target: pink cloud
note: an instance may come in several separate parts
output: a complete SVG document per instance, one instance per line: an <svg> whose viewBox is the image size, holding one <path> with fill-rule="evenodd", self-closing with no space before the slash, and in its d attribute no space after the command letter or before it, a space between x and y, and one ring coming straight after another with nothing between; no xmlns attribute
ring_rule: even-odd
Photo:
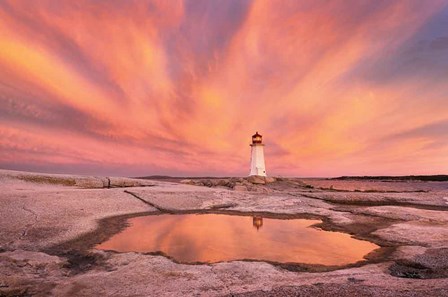
<svg viewBox="0 0 448 297"><path fill-rule="evenodd" d="M83 0L75 3L44 1L7 1L0 4L0 161L1 167L38 170L131 175L171 174L192 175L246 175L248 168L250 134L257 130L265 136L267 173L277 175L317 175L438 173L445 169L448 162L446 155L447 143L440 140L440 133L427 133L424 138L398 136L448 119L447 104L448 84L401 73L415 68L402 66L399 74L385 61L411 44L428 24L435 21L439 13L448 9L444 1L377 2L342 1L303 3L295 1L256 1L252 2L230 1L217 2L165 1L100 2ZM432 58L423 60L429 68L435 62L443 63L445 47L439 46ZM397 73L393 83L381 83L377 77L384 69L388 73ZM444 40L442 36L434 36L434 40Z"/></svg>

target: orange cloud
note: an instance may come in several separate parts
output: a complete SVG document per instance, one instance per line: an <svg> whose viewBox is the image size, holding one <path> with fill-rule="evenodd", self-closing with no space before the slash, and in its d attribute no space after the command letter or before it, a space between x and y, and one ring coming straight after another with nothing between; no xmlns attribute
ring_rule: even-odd
<svg viewBox="0 0 448 297"><path fill-rule="evenodd" d="M448 5L442 1L411 1L390 3L333 1L329 3L303 3L285 0L281 5L276 1L157 1L103 2L83 0L75 3L44 1L31 4L27 1L6 1L0 4L0 130L2 134L0 167L81 172L111 172L127 175L157 174L214 175L245 175L247 170L250 135L257 130L265 136L268 173L284 175L398 174L435 173L445 170L447 143L440 134L431 132L448 119L446 94L448 87L441 78L446 72L448 47L444 43L443 19L448 13ZM422 131L417 138L410 131Z"/></svg>

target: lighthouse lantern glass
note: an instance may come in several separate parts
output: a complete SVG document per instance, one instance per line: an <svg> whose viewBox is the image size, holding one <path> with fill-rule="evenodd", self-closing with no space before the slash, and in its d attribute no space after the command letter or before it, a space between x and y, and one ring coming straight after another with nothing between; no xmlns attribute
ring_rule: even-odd
<svg viewBox="0 0 448 297"><path fill-rule="evenodd" d="M262 138L261 135L254 135L252 138L253 143L260 143L262 142Z"/></svg>

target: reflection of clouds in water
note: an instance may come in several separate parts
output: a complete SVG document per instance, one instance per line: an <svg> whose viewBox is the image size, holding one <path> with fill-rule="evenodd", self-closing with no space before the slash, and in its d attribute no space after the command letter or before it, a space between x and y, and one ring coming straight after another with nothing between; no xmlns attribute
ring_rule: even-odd
<svg viewBox="0 0 448 297"><path fill-rule="evenodd" d="M321 221L300 219L288 220L283 220L254 217L208 214L170 215L148 216L131 219L131 227L112 237L109 241L98 246L98 248L122 251L130 251L151 252L160 251L181 262L213 262L244 259L253 259L283 262L291 262L333 265L341 265L358 261L377 246L369 242L354 239L348 234L324 231L310 226ZM254 223L261 218L263 229L254 230Z"/></svg>

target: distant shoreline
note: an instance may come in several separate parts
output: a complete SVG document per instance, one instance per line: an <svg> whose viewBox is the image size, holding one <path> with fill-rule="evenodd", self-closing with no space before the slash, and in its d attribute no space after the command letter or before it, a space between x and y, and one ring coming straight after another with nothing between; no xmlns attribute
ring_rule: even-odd
<svg viewBox="0 0 448 297"><path fill-rule="evenodd" d="M338 180L367 180L390 181L448 181L448 175L409 175L405 176L345 176L330 178L320 177L317 179ZM179 181L185 179L227 179L232 177L180 177L170 176L152 175L154 176L135 177L141 179L164 180L174 180ZM288 178L309 179L313 179L313 177L290 177Z"/></svg>
<svg viewBox="0 0 448 297"><path fill-rule="evenodd" d="M448 181L448 175L410 175L408 176L345 176L333 178L328 178L331 180L372 180L395 181Z"/></svg>

